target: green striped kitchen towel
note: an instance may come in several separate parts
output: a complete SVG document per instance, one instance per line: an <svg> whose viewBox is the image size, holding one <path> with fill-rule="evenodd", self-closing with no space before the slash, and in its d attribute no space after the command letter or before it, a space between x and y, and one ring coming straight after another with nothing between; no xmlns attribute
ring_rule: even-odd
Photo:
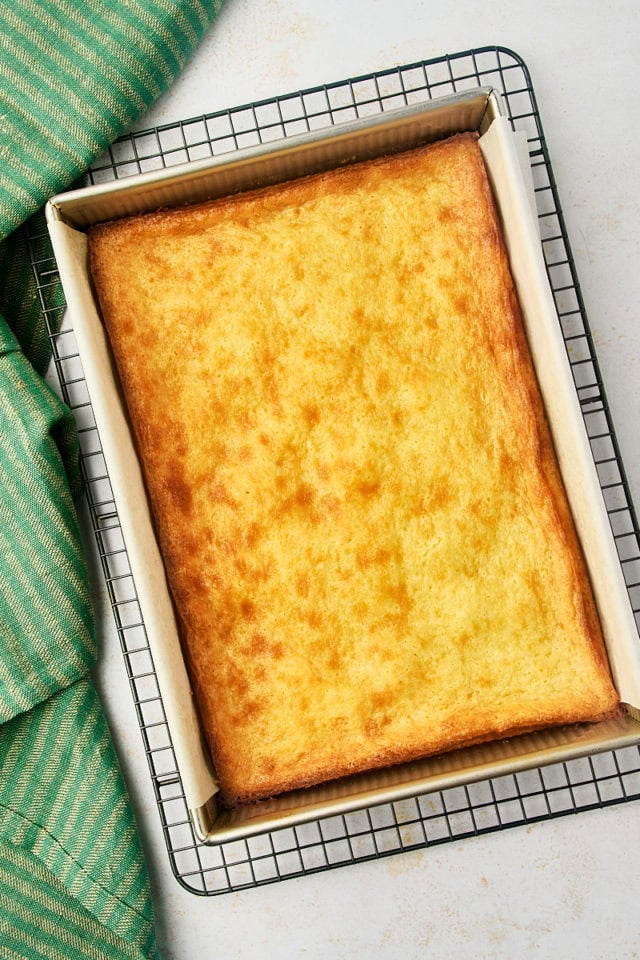
<svg viewBox="0 0 640 960"><path fill-rule="evenodd" d="M155 930L148 878L132 811L102 709L90 675L96 654L89 585L74 502L80 488L77 438L71 415L42 379L50 355L44 312L54 324L64 305L58 282L36 292L30 258L49 255L41 210L48 197L77 181L93 160L146 109L175 78L220 8L220 0L1 0L0 15L0 958L138 958L156 956Z"/></svg>

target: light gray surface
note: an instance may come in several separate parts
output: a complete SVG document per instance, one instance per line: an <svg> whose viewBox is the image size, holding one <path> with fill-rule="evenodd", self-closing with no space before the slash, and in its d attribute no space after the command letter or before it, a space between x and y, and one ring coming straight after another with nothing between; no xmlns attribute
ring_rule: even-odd
<svg viewBox="0 0 640 960"><path fill-rule="evenodd" d="M606 4L521 0L516 4L462 0L455 4L368 0L271 0L267 3L227 0L227 5L178 82L139 123L141 129L331 81L485 45L499 44L515 50L529 65L614 422L635 501L640 506L640 317L640 256L637 91L640 78L637 4L631 0ZM632 803L506 831L244 892L204 899L183 891L171 873L124 666L104 591L97 580L102 647L98 678L143 833L155 898L160 943L165 960L201 958L404 958L573 958L600 960L640 957L640 922L637 918L637 893L640 881L640 805Z"/></svg>

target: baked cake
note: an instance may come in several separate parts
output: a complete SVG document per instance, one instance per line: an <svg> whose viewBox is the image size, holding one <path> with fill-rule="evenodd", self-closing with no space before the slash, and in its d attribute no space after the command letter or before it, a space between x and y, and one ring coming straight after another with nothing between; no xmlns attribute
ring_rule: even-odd
<svg viewBox="0 0 640 960"><path fill-rule="evenodd" d="M199 205L99 225L89 231L91 270L128 405L199 711L226 803L256 799L352 773L552 724L599 720L617 707L591 589L559 474L477 137L465 134L419 149Z"/></svg>

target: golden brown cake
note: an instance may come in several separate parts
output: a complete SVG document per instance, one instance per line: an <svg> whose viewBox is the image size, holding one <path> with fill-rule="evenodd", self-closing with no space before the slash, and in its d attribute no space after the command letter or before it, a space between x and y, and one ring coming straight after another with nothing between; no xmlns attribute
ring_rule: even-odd
<svg viewBox="0 0 640 960"><path fill-rule="evenodd" d="M90 231L91 269L128 404L202 722L227 803L251 800L339 776L551 724L601 719L617 707L591 590L556 463L477 138L470 133L402 154L210 203L101 225Z"/></svg>

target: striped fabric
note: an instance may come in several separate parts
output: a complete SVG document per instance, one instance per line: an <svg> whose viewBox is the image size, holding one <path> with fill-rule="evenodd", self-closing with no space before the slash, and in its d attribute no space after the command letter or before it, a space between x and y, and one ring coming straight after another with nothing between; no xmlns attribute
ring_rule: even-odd
<svg viewBox="0 0 640 960"><path fill-rule="evenodd" d="M2 658L0 662L0 721L6 721L35 706L54 692L86 675L95 658L89 590L74 505L67 477L78 478L78 445L69 414L28 363L7 326L0 329L0 397L5 398L0 408L0 461L2 472L2 496L0 503L0 629L2 633Z"/></svg>
<svg viewBox="0 0 640 960"><path fill-rule="evenodd" d="M45 319L38 294L29 255L30 246L36 261L52 257L51 245L48 239L44 214L40 212L30 217L29 228L32 238L27 242L26 225L19 228L0 245L0 313L8 323L36 371L44 374L50 357L50 344ZM60 284L55 282L41 290L43 305L53 324L60 321L64 300Z"/></svg>
<svg viewBox="0 0 640 960"><path fill-rule="evenodd" d="M176 76L221 5L219 0L0 0L0 559L0 958L139 958L156 956L154 925L147 874L133 816L106 723L90 674L96 655L88 580L74 501L80 487L77 438L69 412L42 380L49 358L49 340L43 312L54 327L65 305L58 280L37 292L30 260L51 255L41 209L48 196L73 184L95 158L147 108Z"/></svg>
<svg viewBox="0 0 640 960"><path fill-rule="evenodd" d="M145 867L133 817L100 704L91 681L83 678L0 728L0 903L0 957L86 958L155 957L153 913Z"/></svg>

